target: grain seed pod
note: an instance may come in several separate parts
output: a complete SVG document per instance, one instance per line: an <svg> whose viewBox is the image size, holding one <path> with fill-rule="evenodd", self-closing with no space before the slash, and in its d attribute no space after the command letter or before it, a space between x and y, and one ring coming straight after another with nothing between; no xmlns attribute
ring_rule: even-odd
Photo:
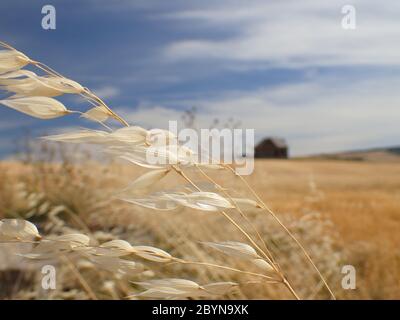
<svg viewBox="0 0 400 320"><path fill-rule="evenodd" d="M194 192L189 194L172 194L170 195L166 194L166 196L177 202L179 204L183 206L189 207L194 209L206 211L218 211L222 209L231 208L233 207L231 203L226 199L218 194L211 192Z"/></svg>
<svg viewBox="0 0 400 320"><path fill-rule="evenodd" d="M24 54L14 49L15 50L1 50L0 53L0 74L13 71L20 69L28 64L31 60Z"/></svg>
<svg viewBox="0 0 400 320"><path fill-rule="evenodd" d="M77 82L62 77L48 76L39 76L32 71L24 70L20 70L3 75L0 75L0 84L4 90L25 96L37 96L52 97L59 96L66 93L78 94L83 92L84 88Z"/></svg>
<svg viewBox="0 0 400 320"><path fill-rule="evenodd" d="M270 263L269 263L263 259L256 259L252 260L253 264L257 266L259 268L265 272L269 273L274 272L275 272L274 268L272 267Z"/></svg>
<svg viewBox="0 0 400 320"><path fill-rule="evenodd" d="M41 237L35 225L28 221L20 219L4 219L0 221L0 240L31 240L40 239Z"/></svg>
<svg viewBox="0 0 400 320"><path fill-rule="evenodd" d="M233 257L245 259L255 259L259 258L259 256L253 247L250 246L250 245L239 242L231 241L227 241L223 242L202 242L202 243L223 253Z"/></svg>
<svg viewBox="0 0 400 320"><path fill-rule="evenodd" d="M254 210L262 208L260 204L253 200L245 198L232 198L233 202L232 204L238 207L240 207L238 208L244 211L253 210Z"/></svg>
<svg viewBox="0 0 400 320"><path fill-rule="evenodd" d="M189 291L196 291L200 289L200 285L193 281L188 280L184 279L173 278L170 278L166 279L160 279L150 280L143 282L133 282L136 284L141 286L146 289L149 289L159 287L166 287L173 288L179 290L188 292Z"/></svg>
<svg viewBox="0 0 400 320"><path fill-rule="evenodd" d="M166 176L170 171L170 169L159 169L161 170L156 170L150 171L142 175L132 182L124 191L128 191L137 189L141 189L146 188L156 183Z"/></svg>
<svg viewBox="0 0 400 320"><path fill-rule="evenodd" d="M138 294L131 295L126 298L130 299L134 299L138 297L150 298L157 299L170 299L183 298L186 296L187 292L168 287L158 287L156 288L152 288Z"/></svg>
<svg viewBox="0 0 400 320"><path fill-rule="evenodd" d="M0 103L11 108L36 118L45 119L51 119L63 116L71 112L60 102L52 98L46 97L40 97L34 96L32 97L26 97L10 99L0 100Z"/></svg>
<svg viewBox="0 0 400 320"><path fill-rule="evenodd" d="M92 108L81 115L81 117L85 118L92 121L103 122L107 120L112 114L108 109L103 106L100 105Z"/></svg>
<svg viewBox="0 0 400 320"><path fill-rule="evenodd" d="M126 146L133 146L144 145L146 141L146 137L148 133L147 130L138 126L130 126L128 127L120 128L111 133L109 137L109 143L115 146L119 145Z"/></svg>
<svg viewBox="0 0 400 320"><path fill-rule="evenodd" d="M105 131L97 130L80 130L80 131L65 133L61 134L41 137L46 140L53 141L73 143L77 143L100 144L105 144L107 140L106 140L109 133Z"/></svg>
<svg viewBox="0 0 400 320"><path fill-rule="evenodd" d="M64 234L66 235L61 235L56 237L52 239L54 241L66 243L68 243L71 248L88 246L90 242L90 238L86 235L82 234Z"/></svg>
<svg viewBox="0 0 400 320"><path fill-rule="evenodd" d="M159 262L169 262L172 260L172 256L168 253L158 248L147 246L134 246L132 252L136 255L142 258L150 261Z"/></svg>
<svg viewBox="0 0 400 320"><path fill-rule="evenodd" d="M95 254L98 255L102 255L106 256L115 257L126 256L131 254L133 250L133 248L127 241L121 240L112 240L99 245L101 246L95 249Z"/></svg>
<svg viewBox="0 0 400 320"><path fill-rule="evenodd" d="M211 295L224 295L229 293L235 288L239 286L239 284L234 282L218 282L209 284L201 286L205 292L209 293Z"/></svg>

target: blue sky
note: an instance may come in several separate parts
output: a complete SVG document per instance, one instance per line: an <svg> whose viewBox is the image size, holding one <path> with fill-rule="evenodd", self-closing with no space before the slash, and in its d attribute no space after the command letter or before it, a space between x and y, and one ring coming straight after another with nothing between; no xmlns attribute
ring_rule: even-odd
<svg viewBox="0 0 400 320"><path fill-rule="evenodd" d="M293 155L298 155L382 146L400 145L399 117L400 53L400 2L393 0L381 2L371 0L351 1L356 10L356 30L343 30L341 8L348 1L288 0L283 1L251 0L246 1L226 0L183 1L173 0L67 1L1 0L0 38L34 59L44 62L66 76L91 88L106 100L109 105L129 119L130 123L149 127L167 127L169 120L179 120L183 110L197 106L199 127L208 128L215 117L224 122L231 117L241 121L243 128L255 128L257 139L270 135L286 137ZM5 156L15 150L15 141L28 131L35 136L90 124L73 116L49 121L34 119L0 106L0 155ZM41 7L50 3L56 8L57 30L42 30L41 25ZM86 106L76 99L63 100L72 109L81 109Z"/></svg>

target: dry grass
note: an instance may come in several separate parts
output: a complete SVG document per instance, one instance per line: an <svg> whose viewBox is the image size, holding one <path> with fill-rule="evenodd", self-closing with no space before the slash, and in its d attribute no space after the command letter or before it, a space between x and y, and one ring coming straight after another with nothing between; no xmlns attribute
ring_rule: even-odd
<svg viewBox="0 0 400 320"><path fill-rule="evenodd" d="M400 253L398 246L400 239L400 163L396 162L383 163L375 162L329 161L259 161L256 166L258 174L249 179L264 198L276 212L290 212L298 216L302 214L305 205L312 210L320 213L331 220L348 252L348 263L356 266L358 273L358 290L354 292L349 292L344 296L349 298L390 299L398 299L400 295ZM310 198L310 191L314 188L314 196Z"/></svg>
<svg viewBox="0 0 400 320"><path fill-rule="evenodd" d="M249 180L263 198L305 244L312 257L327 278L339 298L352 299L359 298L368 299L399 298L399 255L397 247L400 228L399 176L400 164L370 163L343 161L256 161L256 170ZM95 165L102 174L89 175L84 167L69 164L59 165L1 163L0 208L9 216L16 211L22 217L33 210L17 196L17 191L9 186L16 186L22 181L29 192L40 192L51 203L51 207L63 205L80 217L93 233L101 233L105 236L125 239L134 244L147 244L163 248L175 256L191 260L218 263L252 271L245 263L216 254L201 245L198 241L222 241L227 239L243 241L242 237L221 216L189 210L171 213L157 213L118 201L106 202L110 194L143 171L131 166L112 165L105 168ZM279 262L302 297L307 298L329 298L318 279L285 234L271 220L255 212L251 217L265 240L272 245L273 250L281 253ZM251 283L253 278L217 269L186 265L170 265L166 267L151 265L155 278L176 277L191 279L201 283L213 281L227 281L250 282L228 297L243 298L289 298L288 292L276 285L265 286ZM113 279L108 273L102 274L101 283L83 268L83 273L100 298L110 298L110 293L103 290L104 282L108 280L117 288L113 295L120 298L136 289L120 279ZM340 286L340 267L345 264L353 264L357 270L357 290L344 291ZM60 291L58 297L69 298L86 297L77 281ZM35 296L37 287L28 287L29 291L14 291L14 297L43 297L43 293ZM238 186L237 181L228 175L219 177L219 182L229 187ZM81 225L64 212L62 216L72 228L82 230ZM161 190L170 184L173 177L169 177L158 186ZM245 190L235 187L238 194Z"/></svg>
<svg viewBox="0 0 400 320"><path fill-rule="evenodd" d="M51 119L73 114L78 114L104 127L107 131L85 130L47 137L51 141L97 144L112 159L124 159L133 164L150 169L138 178L138 170L126 165L101 165L86 158L79 164L68 159L69 152L61 152L62 161L57 164L46 159L47 152L39 152L39 159L15 169L16 164L3 165L0 203L5 219L0 221L0 240L9 252L25 251L19 255L21 262L11 262L25 272L16 275L32 273L32 286L27 285L27 291L16 285L5 295L14 298L122 298L198 298L209 297L262 298L335 298L332 288L341 297L350 296L340 289L340 268L345 264L354 263L362 278L357 297L379 297L395 290L381 284L371 292L366 274L376 279L366 258L378 259L376 253L383 254L382 243L365 242L364 250L356 240L348 241L340 234L347 232L338 228L338 221L343 224L343 217L327 208L326 202L340 204L340 213L347 209L346 199L360 211L373 204L348 195L347 190L363 192L358 186L361 173L358 168L339 167L340 175L346 174L339 187L330 178L319 181L319 165L304 167L304 162L284 162L260 164L252 178L267 201L263 200L233 168L221 163L212 166L199 162L194 151L182 145L174 133L158 129L149 130L130 125L89 89L63 76L46 65L30 58L6 43L1 42L0 60L1 86L10 95L0 104L40 119ZM58 267L57 289L50 292L37 288L39 277L38 268L46 262ZM69 109L54 97L65 94L79 95L91 106L86 112ZM286 204L278 217L268 206L276 202ZM112 129L109 125L112 118L125 128ZM151 154L163 162L154 166L150 160ZM385 284L395 285L394 272ZM23 69L26 65L35 68L40 74ZM272 172L283 175L274 182ZM364 197L370 201L372 192L367 190ZM324 162L327 172L332 173L329 162ZM391 267L397 270L396 262L389 261ZM381 208L383 195L376 202ZM11 266L4 265L6 275ZM384 207L386 215L391 208ZM24 248L12 247L17 243Z"/></svg>
<svg viewBox="0 0 400 320"><path fill-rule="evenodd" d="M331 219L346 242L363 241L367 240L379 246L386 247L384 244L390 243L394 245L400 241L400 163L377 163L342 161L257 161L256 166L257 175L250 176L251 182L269 204L278 212L284 212L301 213L306 201L308 206L313 210L320 212ZM310 198L311 184L315 184L315 196Z"/></svg>

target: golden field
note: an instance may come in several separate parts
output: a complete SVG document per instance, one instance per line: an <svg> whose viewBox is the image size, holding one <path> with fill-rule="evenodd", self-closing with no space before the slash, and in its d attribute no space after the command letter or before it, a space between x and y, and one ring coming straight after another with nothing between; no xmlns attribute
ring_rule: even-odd
<svg viewBox="0 0 400 320"><path fill-rule="evenodd" d="M300 239L326 278L339 299L400 299L400 163L324 160L256 160L255 172L246 179L269 206ZM136 244L157 246L176 256L195 261L209 261L251 271L251 267L240 261L225 258L203 247L200 241L232 240L245 241L220 215L186 210L176 212L158 213L116 200L115 194L143 171L120 163L103 166L88 161L84 166L65 161L61 164L4 162L0 164L0 217L21 217L34 222L46 233L60 233L53 220L55 210L63 228L90 234L97 239L124 239ZM264 212L254 211L248 216L277 257L280 265L287 274L301 297L307 299L325 299L330 297L299 250ZM179 277L205 283L212 281L236 281L244 284L226 298L274 299L291 297L281 285L257 283L249 276L202 266L173 264L165 266L151 264L145 277ZM71 274L61 266L58 281L63 284L49 294L38 289L39 275L35 267L19 264L0 263L1 291L2 298L87 298L85 291ZM101 271L95 271L88 266L77 264L78 268L99 299L121 298L139 289L126 278L115 278L113 274ZM251 195L235 176L217 173L213 178L236 195ZM341 266L351 264L357 270L357 290L343 290L341 286ZM165 189L180 182L178 176L169 175L151 190ZM255 236L251 225L232 213L247 229L249 233ZM201 178L189 172L193 180Z"/></svg>
<svg viewBox="0 0 400 320"><path fill-rule="evenodd" d="M376 162L328 161L305 160L301 161L261 161L256 164L257 175L249 178L251 182L276 212L290 212L298 216L302 214L306 202L308 207L330 219L343 244L349 250L348 259L349 264L353 264L359 271L357 281L360 290L346 293L346 297L368 298L375 299L399 299L400 293L400 162L392 162L386 163ZM310 198L310 191L314 195L314 199Z"/></svg>

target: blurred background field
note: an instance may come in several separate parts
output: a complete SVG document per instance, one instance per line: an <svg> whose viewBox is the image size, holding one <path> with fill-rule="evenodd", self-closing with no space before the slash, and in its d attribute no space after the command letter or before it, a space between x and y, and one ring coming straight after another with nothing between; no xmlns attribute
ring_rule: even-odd
<svg viewBox="0 0 400 320"><path fill-rule="evenodd" d="M302 241L340 299L400 299L400 253L398 249L400 232L400 162L383 162L311 159L288 160L256 160L254 173L246 178L264 200ZM114 238L127 240L136 245L154 245L176 256L197 261L219 262L248 270L252 267L235 260L230 260L207 249L199 241L235 240L244 241L239 234L219 215L187 210L159 213L113 199L114 195L143 171L120 162L103 165L89 159L77 163L68 158L75 152L65 152L62 161L51 163L43 160L5 161L0 163L0 217L21 217L36 223L44 235L76 230L90 234L94 240L99 242ZM6 248L3 244L0 257L0 298L64 299L87 298L85 291L64 264L57 266L57 290L43 291L40 286L40 264L27 263L13 255L25 248ZM274 222L262 212L255 211L249 214L263 237L278 255L278 261L302 297L307 299L329 297L312 268L305 262L300 252ZM251 277L205 267L176 265L160 266L153 263L141 277L181 277L204 283L212 281L239 281L246 284L226 298L274 299L291 297L280 286L255 283ZM100 271L78 259L74 262L99 299L121 298L139 289L128 280L136 280L135 276L126 278L104 271ZM341 286L341 267L349 264L355 266L357 273L357 290L343 290ZM214 178L236 194L245 194L244 189L233 176L217 174ZM171 178L176 182L177 176L169 176L153 189L167 189Z"/></svg>

